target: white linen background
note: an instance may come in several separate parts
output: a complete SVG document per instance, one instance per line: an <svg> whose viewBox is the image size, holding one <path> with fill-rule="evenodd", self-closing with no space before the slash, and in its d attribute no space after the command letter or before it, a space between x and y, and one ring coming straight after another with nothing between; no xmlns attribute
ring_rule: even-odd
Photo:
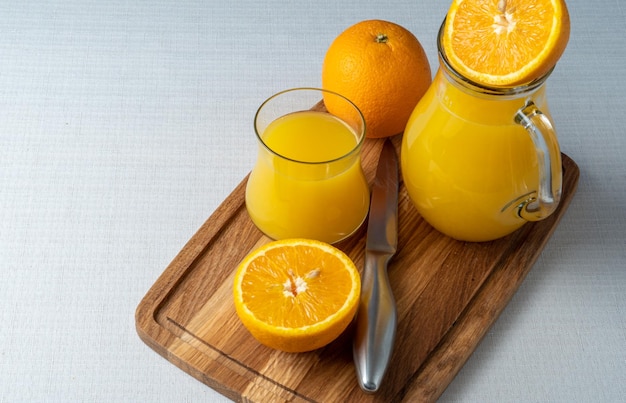
<svg viewBox="0 0 626 403"><path fill-rule="evenodd" d="M413 31L426 49L434 73L437 67L434 37L450 3L446 1L264 1L216 2L198 1L60 1L0 2L0 350L0 402L33 401L226 401L224 397L187 375L144 345L135 333L134 310L146 292L185 243L248 172L257 154L251 120L260 102L277 91L296 86L320 86L321 59L333 38L349 25L366 18L391 20ZM582 169L578 191L566 214L529 276L442 398L441 402L571 401L626 401L626 212L626 135L623 122L626 103L626 11L620 0L611 0L600 5L582 0L568 0L573 28L569 46L548 83L548 97L563 149Z"/></svg>

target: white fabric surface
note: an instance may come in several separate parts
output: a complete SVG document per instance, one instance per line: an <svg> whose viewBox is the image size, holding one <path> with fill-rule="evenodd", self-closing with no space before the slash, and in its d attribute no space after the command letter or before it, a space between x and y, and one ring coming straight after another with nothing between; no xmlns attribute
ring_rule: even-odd
<svg viewBox="0 0 626 403"><path fill-rule="evenodd" d="M372 18L388 19L407 27L421 40L436 70L435 34L450 3L436 0L400 1L215 2L187 0L35 1L0 3L0 292L0 402L39 401L226 401L224 397L187 375L144 345L135 332L134 311L143 296L180 249L250 169L256 155L251 119L258 105L270 94L292 86L320 86L321 61L328 45L339 32L357 21ZM578 191L568 211L525 282L440 401L447 402L605 402L626 401L626 134L623 121L626 102L626 9L620 0L598 3L581 0L568 0L572 24L570 44L548 83L549 100L563 150L577 162L581 171Z"/></svg>

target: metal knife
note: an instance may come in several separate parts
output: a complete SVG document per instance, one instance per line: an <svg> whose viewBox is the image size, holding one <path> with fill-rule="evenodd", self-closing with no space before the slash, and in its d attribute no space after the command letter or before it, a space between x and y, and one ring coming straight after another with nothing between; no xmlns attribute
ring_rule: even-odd
<svg viewBox="0 0 626 403"><path fill-rule="evenodd" d="M371 393L378 391L386 371L393 348L397 322L397 314L395 300L388 280L387 265L397 248L397 217L399 180L397 155L391 140L387 139L383 145L372 189L371 201L368 224L365 257L360 302L356 319L356 330L353 345L353 354L359 386L366 392Z"/></svg>

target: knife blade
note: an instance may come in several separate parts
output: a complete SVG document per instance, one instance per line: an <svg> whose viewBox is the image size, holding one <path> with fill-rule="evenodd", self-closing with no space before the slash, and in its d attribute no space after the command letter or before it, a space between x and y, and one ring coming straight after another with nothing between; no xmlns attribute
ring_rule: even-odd
<svg viewBox="0 0 626 403"><path fill-rule="evenodd" d="M391 140L387 139L384 143L380 156L373 185L368 224L365 257L360 301L356 319L356 329L353 344L353 354L359 386L367 393L373 393L378 390L386 372L393 348L397 323L397 314L395 300L389 282L387 270L388 263L397 250L398 192L398 158Z"/></svg>

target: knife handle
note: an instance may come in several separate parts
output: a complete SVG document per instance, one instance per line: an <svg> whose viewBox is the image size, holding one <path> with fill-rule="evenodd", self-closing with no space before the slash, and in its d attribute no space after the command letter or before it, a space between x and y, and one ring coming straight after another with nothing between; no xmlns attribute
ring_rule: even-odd
<svg viewBox="0 0 626 403"><path fill-rule="evenodd" d="M387 265L392 255L384 253L378 253L366 252L360 301L356 320L357 320L356 330L353 347L353 353L359 385L365 392L372 393L377 391L385 374L393 348L397 322L397 314L395 302L388 278Z"/></svg>

